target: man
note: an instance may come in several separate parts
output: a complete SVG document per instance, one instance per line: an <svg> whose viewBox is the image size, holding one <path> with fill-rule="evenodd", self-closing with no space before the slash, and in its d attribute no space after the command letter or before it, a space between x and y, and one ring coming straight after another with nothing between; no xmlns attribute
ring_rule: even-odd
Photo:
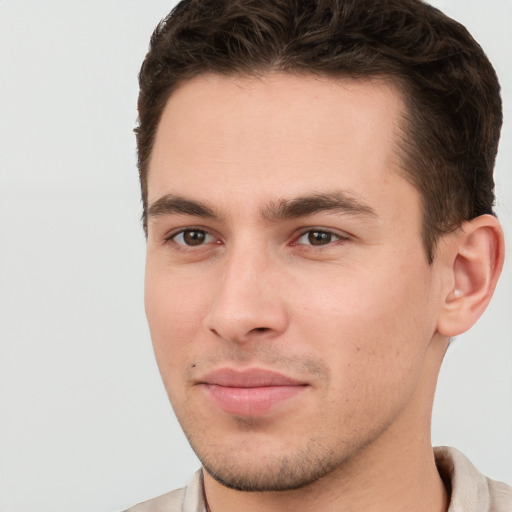
<svg viewBox="0 0 512 512"><path fill-rule="evenodd" d="M340 511L512 511L512 488L482 476L461 453L449 448L431 449L430 418L437 375L450 338L470 329L488 305L503 265L503 233L493 213L493 168L502 121L498 80L483 51L462 26L419 0L185 0L157 27L141 71L137 136L147 245L146 310L159 369L176 414L203 467L188 487L133 507L130 511Z"/></svg>

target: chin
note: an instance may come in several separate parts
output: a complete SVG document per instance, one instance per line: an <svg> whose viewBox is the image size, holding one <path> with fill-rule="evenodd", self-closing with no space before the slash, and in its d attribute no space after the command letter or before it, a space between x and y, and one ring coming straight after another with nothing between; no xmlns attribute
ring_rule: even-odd
<svg viewBox="0 0 512 512"><path fill-rule="evenodd" d="M262 453L262 450L257 450L251 454L242 450L232 450L229 455L203 454L195 450L205 470L211 477L224 486L235 490L247 492L265 492L288 491L308 487L343 466L347 457L339 453L327 452L316 446L302 450L281 455Z"/></svg>
<svg viewBox="0 0 512 512"><path fill-rule="evenodd" d="M309 486L319 480L332 471L327 467L317 466L312 468L302 461L297 464L290 464L286 459L272 467L264 466L260 466L247 471L235 468L213 468L208 465L204 464L204 468L209 474L213 478L223 486L240 491L247 492L274 492L295 490Z"/></svg>

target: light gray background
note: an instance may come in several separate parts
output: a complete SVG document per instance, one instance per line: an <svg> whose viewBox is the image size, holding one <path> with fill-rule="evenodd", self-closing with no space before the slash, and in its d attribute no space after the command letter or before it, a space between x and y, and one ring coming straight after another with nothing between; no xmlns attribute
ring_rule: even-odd
<svg viewBox="0 0 512 512"><path fill-rule="evenodd" d="M154 25L172 8L174 1L108 0L0 0L0 508L1 512L111 512L184 484L198 465L173 417L155 365L143 311L143 272L145 243L139 223L140 209L133 129L136 118L136 76ZM459 446L487 474L512 483L512 249L508 253L505 271L492 306L471 333L460 337L450 349L442 372L434 415L433 443ZM512 236L512 33L512 0L438 0L434 3L466 25L487 51L501 76L506 117L497 170L498 210L510 243Z"/></svg>

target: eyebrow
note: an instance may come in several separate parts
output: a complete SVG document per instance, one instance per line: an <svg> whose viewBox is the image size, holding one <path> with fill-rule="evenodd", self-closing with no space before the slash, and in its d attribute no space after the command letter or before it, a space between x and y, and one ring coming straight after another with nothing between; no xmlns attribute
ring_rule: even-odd
<svg viewBox="0 0 512 512"><path fill-rule="evenodd" d="M263 208L261 212L265 219L272 222L281 220L305 217L324 212L334 212L356 216L376 217L375 209L366 204L353 193L342 191L337 191L330 193L320 193L302 196L292 199L283 199L275 201ZM218 219L222 216L206 203L171 194L161 197L149 206L147 214L148 218L174 214L189 215L212 219Z"/></svg>
<svg viewBox="0 0 512 512"><path fill-rule="evenodd" d="M215 219L219 216L214 212L215 211L204 203L171 194L163 196L150 205L147 214L148 218L156 217L173 214L179 214L196 216Z"/></svg>
<svg viewBox="0 0 512 512"><path fill-rule="evenodd" d="M282 199L282 200L272 203L263 210L263 214L266 219L272 221L310 216L316 214L324 212L333 212L357 216L374 217L378 216L373 208L366 204L354 194L343 191L337 191L328 194L321 193L298 197L291 200Z"/></svg>

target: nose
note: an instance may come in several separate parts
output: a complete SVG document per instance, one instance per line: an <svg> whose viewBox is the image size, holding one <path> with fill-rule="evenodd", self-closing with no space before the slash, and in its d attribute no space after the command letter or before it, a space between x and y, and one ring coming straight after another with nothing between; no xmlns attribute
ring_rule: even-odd
<svg viewBox="0 0 512 512"><path fill-rule="evenodd" d="M283 284L283 277L278 265L269 255L245 248L239 251L233 250L221 263L221 270L217 276L216 287L210 309L204 320L204 326L216 336L224 340L238 343L242 343L254 340L272 339L277 337L286 330L288 323L288 317L285 301L285 292Z"/></svg>

